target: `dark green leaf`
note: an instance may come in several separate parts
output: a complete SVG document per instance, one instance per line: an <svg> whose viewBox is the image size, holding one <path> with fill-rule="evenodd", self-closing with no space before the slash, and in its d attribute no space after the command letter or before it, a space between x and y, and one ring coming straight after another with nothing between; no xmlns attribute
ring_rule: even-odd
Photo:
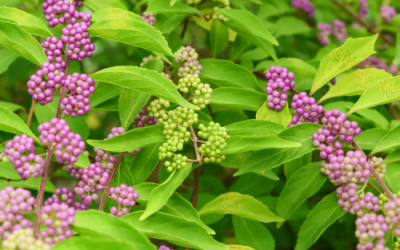
<svg viewBox="0 0 400 250"><path fill-rule="evenodd" d="M1 74L8 70L9 66L18 58L18 55L9 50L5 49L1 49L3 50L0 50L0 74Z"/></svg>
<svg viewBox="0 0 400 250"><path fill-rule="evenodd" d="M286 36L298 34L305 35L308 33L310 33L311 29L305 22L293 16L283 16L278 19L276 23L277 27L277 32L273 35L277 38L281 36Z"/></svg>
<svg viewBox="0 0 400 250"><path fill-rule="evenodd" d="M389 131L385 129L375 128L363 131L360 135L356 136L354 140L363 150L373 150L380 141Z"/></svg>
<svg viewBox="0 0 400 250"><path fill-rule="evenodd" d="M119 96L123 88L119 86L115 86L117 85L101 82L96 84L96 91L90 97L90 105L94 107L98 106L100 104L117 96Z"/></svg>
<svg viewBox="0 0 400 250"><path fill-rule="evenodd" d="M140 151L135 157L131 165L130 169L133 179L134 186L141 183L145 181L150 175L153 171L157 165L158 161L159 163L158 149L160 146L160 144L155 144L142 148Z"/></svg>
<svg viewBox="0 0 400 250"><path fill-rule="evenodd" d="M267 228L261 223L256 221L250 220L235 216L232 217L234 227L235 237L238 243L247 246L251 247L256 250L275 249L275 241L273 237Z"/></svg>
<svg viewBox="0 0 400 250"><path fill-rule="evenodd" d="M389 149L398 147L400 145L400 141L398 140L400 133L400 126L395 128L389 132L383 137L382 138L372 151L370 155L372 155L378 152L387 150Z"/></svg>
<svg viewBox="0 0 400 250"><path fill-rule="evenodd" d="M127 130L135 118L150 99L150 95L146 93L126 88L123 89L119 98L118 109L121 123L121 127Z"/></svg>
<svg viewBox="0 0 400 250"><path fill-rule="evenodd" d="M188 15L186 14L176 14L172 15L168 14L158 14L156 19L155 28L164 34L169 33L175 29L185 18Z"/></svg>
<svg viewBox="0 0 400 250"><path fill-rule="evenodd" d="M217 20L213 20L209 37L210 42L210 46L212 54L212 57L215 58L215 57L223 52L227 46L229 42L228 37L228 29L221 21Z"/></svg>

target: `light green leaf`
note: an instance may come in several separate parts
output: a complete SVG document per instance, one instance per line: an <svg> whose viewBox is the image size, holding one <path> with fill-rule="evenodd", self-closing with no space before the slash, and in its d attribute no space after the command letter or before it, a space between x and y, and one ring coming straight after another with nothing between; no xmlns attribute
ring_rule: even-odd
<svg viewBox="0 0 400 250"><path fill-rule="evenodd" d="M159 73L162 73L164 68L164 66L159 57L156 57L156 58L149 60L140 67L148 69L150 70L154 70Z"/></svg>
<svg viewBox="0 0 400 250"><path fill-rule="evenodd" d="M206 249L221 250L228 250L227 246L215 240L209 235L207 233L205 229L198 224L176 216L161 212L157 212L144 221L140 220L143 214L143 210L138 212L133 212L121 218L126 221L140 232L151 238L166 240L174 244L190 248L208 250Z"/></svg>
<svg viewBox="0 0 400 250"><path fill-rule="evenodd" d="M344 44L340 47L333 50L325 57L321 61L320 66L313 83L310 94L313 94L314 92L322 87L333 78L339 74L347 70L356 65L371 55L375 53L374 48L375 43L378 36L377 34L369 37L357 38L348 38Z"/></svg>
<svg viewBox="0 0 400 250"><path fill-rule="evenodd" d="M20 176L14 168L13 165L13 163L9 162L0 162L0 177L7 179L14 180L21 180L21 178ZM0 150L1 153L3 153L3 150Z"/></svg>
<svg viewBox="0 0 400 250"><path fill-rule="evenodd" d="M219 86L228 87L242 87L248 89L254 90L258 90L257 82L255 76L247 69L243 67L228 60L210 59L202 59L198 61L202 65L202 69L200 77L205 83L211 83L215 84Z"/></svg>
<svg viewBox="0 0 400 250"><path fill-rule="evenodd" d="M274 64L275 66L279 66L287 68L289 72L292 72L296 74L296 75L300 75L309 78L313 79L314 78L317 71L314 66L313 66L302 60L297 58L281 58L276 62Z"/></svg>
<svg viewBox="0 0 400 250"><path fill-rule="evenodd" d="M0 50L0 74L1 74L8 70L9 66L18 58L18 55L9 50L5 49L1 49L3 50Z"/></svg>
<svg viewBox="0 0 400 250"><path fill-rule="evenodd" d="M278 203L277 211L279 216L286 220L290 218L295 212L307 199L313 195L320 189L327 179L325 175L321 174L321 162L315 162L301 168L292 175L288 180L283 190L280 195Z"/></svg>
<svg viewBox="0 0 400 250"><path fill-rule="evenodd" d="M227 132L230 136L237 135L260 135L273 134L277 134L284 130L285 128L281 125L280 124L269 121L257 120L246 120L244 121L238 122L225 126Z"/></svg>
<svg viewBox="0 0 400 250"><path fill-rule="evenodd" d="M9 111L14 112L18 110L25 110L25 108L19 105L13 103L0 101L0 106L1 106L9 110ZM1 52L0 55L1 57Z"/></svg>
<svg viewBox="0 0 400 250"><path fill-rule="evenodd" d="M19 135L25 134L32 138L37 142L41 144L39 139L36 136L24 122L20 117L9 110L7 108L0 106L0 131L3 131Z"/></svg>
<svg viewBox="0 0 400 250"><path fill-rule="evenodd" d="M379 152L390 149L398 147L400 145L400 141L398 139L400 135L400 125L389 132L383 137L382 138L370 154L371 155L373 155Z"/></svg>
<svg viewBox="0 0 400 250"><path fill-rule="evenodd" d="M373 150L383 137L386 136L389 131L390 130L378 128L372 128L374 129L369 129L364 131L359 135L355 137L354 141L364 150Z"/></svg>
<svg viewBox="0 0 400 250"><path fill-rule="evenodd" d="M228 249L231 250L254 250L253 248L245 246L237 245L228 245Z"/></svg>
<svg viewBox="0 0 400 250"><path fill-rule="evenodd" d="M3 18L12 21L16 22L22 29L31 34L43 37L51 36L52 38L53 34L52 33L44 23L38 18L24 11L20 10L16 8L11 8L3 6L0 6L0 18Z"/></svg>
<svg viewBox="0 0 400 250"><path fill-rule="evenodd" d="M154 144L141 149L139 153L135 156L130 168L130 171L132 175L133 179L133 185L137 185L145 181L150 175L153 171L157 165L158 161L159 163L158 149L160 146L160 144Z"/></svg>
<svg viewBox="0 0 400 250"><path fill-rule="evenodd" d="M384 159L383 163L386 164L398 161L400 160L400 148L397 149L390 154Z"/></svg>
<svg viewBox="0 0 400 250"><path fill-rule="evenodd" d="M127 10L127 7L122 0L109 0L105 1L89 0L85 0L83 3L87 6L94 11L97 11L108 8L120 8L124 10Z"/></svg>
<svg viewBox="0 0 400 250"><path fill-rule="evenodd" d="M92 250L94 249L99 250L122 249L133 249L130 243L126 241L122 241L114 239L102 238L103 239L93 238L72 237L57 244L51 250ZM140 250L135 248L135 250Z"/></svg>
<svg viewBox="0 0 400 250"><path fill-rule="evenodd" d="M176 3L172 5L170 4L170 0L150 0L148 4L148 7L145 13L169 14L193 14L198 13L196 14L201 14L201 12L195 8L181 2L176 2Z"/></svg>
<svg viewBox="0 0 400 250"><path fill-rule="evenodd" d="M139 15L133 12L129 11L119 8L105 8L97 11L92 15L92 19L91 20L93 23L98 22L102 20L109 19L131 19L136 20L143 21Z"/></svg>
<svg viewBox="0 0 400 250"><path fill-rule="evenodd" d="M216 58L215 57L223 52L229 43L228 36L229 38L228 29L221 21L217 20L213 20L209 37L210 46L212 54L212 58Z"/></svg>
<svg viewBox="0 0 400 250"><path fill-rule="evenodd" d="M273 237L267 228L261 223L256 221L250 220L235 216L232 216L233 225L236 239L238 243L247 246L251 247L256 250L275 249L275 241Z"/></svg>
<svg viewBox="0 0 400 250"><path fill-rule="evenodd" d="M87 211L80 211L76 213L75 218L75 222L73 225L73 230L78 233L81 237L98 238L96 239L107 238L111 238L116 240L120 240L130 244L132 246L128 249L137 249L156 250L155 245L151 244L149 240L143 235L122 219L112 216L101 211L93 210Z"/></svg>
<svg viewBox="0 0 400 250"><path fill-rule="evenodd" d="M344 96L362 95L366 91L371 87L383 80L392 77L392 75L383 70L372 68L365 69L359 69L342 77L328 92L325 96L320 99L320 103L325 100L329 98Z"/></svg>
<svg viewBox="0 0 400 250"><path fill-rule="evenodd" d="M157 73L152 70L131 66L117 66L115 67L107 68L90 75L95 81L101 81L110 83L119 86L151 94L192 109L198 110L198 107L188 102L182 97L181 97L177 91L177 86L161 74Z"/></svg>
<svg viewBox="0 0 400 250"><path fill-rule="evenodd" d="M393 60L393 64L394 64L398 65L400 62L400 34L396 34L396 49L395 58Z"/></svg>
<svg viewBox="0 0 400 250"><path fill-rule="evenodd" d="M128 131L121 135L119 135L107 140L88 140L87 143L93 146L107 151L118 152L130 151L135 149L154 144L164 142L166 139L163 133L163 125L156 125L142 128L137 128L133 130Z"/></svg>
<svg viewBox="0 0 400 250"><path fill-rule="evenodd" d="M166 204L168 200L173 194L179 186L180 186L190 173L192 169L191 164L183 168L175 170L173 173L171 173L168 179L153 190L150 194L148 204L144 213L140 218L140 220L144 220L158 211Z"/></svg>
<svg viewBox="0 0 400 250"><path fill-rule="evenodd" d="M374 109L367 109L363 110L360 110L356 111L356 113L367 120L371 121L373 123L378 127L384 129L389 129L389 122L383 114L378 111Z"/></svg>
<svg viewBox="0 0 400 250"><path fill-rule="evenodd" d="M275 135L236 135L230 137L226 139L227 146L220 152L225 155L247 152L252 151L257 151L270 148L288 148L299 147L302 145L298 143L286 140L284 140Z"/></svg>
<svg viewBox="0 0 400 250"><path fill-rule="evenodd" d="M14 188L20 187L33 190L39 190L40 182L41 182L41 178L35 178L31 177L26 180L16 180L9 182L5 181L4 179L0 179L0 189L4 189L5 187L9 186L16 187ZM54 193L56 189L54 185L47 178L45 185L45 191L47 192Z"/></svg>
<svg viewBox="0 0 400 250"><path fill-rule="evenodd" d="M277 38L281 36L287 36L299 34L304 35L308 33L310 33L311 29L305 22L293 16L282 16L276 21L277 29L276 33L274 34L276 38Z"/></svg>
<svg viewBox="0 0 400 250"><path fill-rule="evenodd" d="M16 22L10 21L6 19L0 18L0 46L13 52L18 55L23 57L37 65L40 66L45 62L49 62L45 54L43 49L37 41L29 34L20 27Z"/></svg>
<svg viewBox="0 0 400 250"><path fill-rule="evenodd" d="M235 173L235 176L243 174L249 172L259 172L271 169L277 167L286 162L296 159L317 149L313 144L312 136L321 126L316 124L310 123L304 123L289 128L281 132L278 136L282 139L300 143L303 146L294 148L272 149L268 149L252 153L246 160L243 167L239 171Z"/></svg>
<svg viewBox="0 0 400 250"><path fill-rule="evenodd" d="M230 192L225 194L221 195L214 200L205 205L199 212L200 215L213 214L231 214L245 218L266 223L273 222L282 222L282 219L271 212L268 207L264 205L253 197L248 195L244 195L237 193Z"/></svg>
<svg viewBox="0 0 400 250"><path fill-rule="evenodd" d="M132 122L149 100L150 96L149 94L130 89L124 87L119 98L118 106L118 110L122 127L127 131Z"/></svg>
<svg viewBox="0 0 400 250"><path fill-rule="evenodd" d="M155 28L164 34L170 33L172 31L186 18L187 14L176 14L172 15L168 14L157 14L155 26Z"/></svg>
<svg viewBox="0 0 400 250"><path fill-rule="evenodd" d="M261 108L260 107L256 114L256 119L259 120L264 120L274 122L280 124L285 127L287 127L291 121L292 117L292 116L289 110L288 103L281 111L277 111L273 109L270 109L267 105L268 101L265 101Z"/></svg>
<svg viewBox="0 0 400 250"><path fill-rule="evenodd" d="M322 199L316 206L309 215L306 220L301 227L299 233L295 250L306 250L310 248L319 238L326 229L337 220L342 217L346 213L342 210L344 209L338 205L337 202L336 192L334 192Z"/></svg>
<svg viewBox="0 0 400 250"><path fill-rule="evenodd" d="M262 106L266 99L266 95L260 93L252 90L240 88L226 87L222 87L220 88L214 89L210 99L210 103L219 105L224 106L233 107L241 109L256 111Z"/></svg>
<svg viewBox="0 0 400 250"><path fill-rule="evenodd" d="M369 108L399 100L400 96L400 76L396 76L398 77L387 78L383 80L371 87L362 95L349 112L349 114L354 112L358 110Z"/></svg>

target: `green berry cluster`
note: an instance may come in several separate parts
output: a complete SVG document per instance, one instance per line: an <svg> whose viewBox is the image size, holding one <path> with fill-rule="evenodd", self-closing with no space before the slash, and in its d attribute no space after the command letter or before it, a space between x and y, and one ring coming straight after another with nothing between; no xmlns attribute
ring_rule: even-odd
<svg viewBox="0 0 400 250"><path fill-rule="evenodd" d="M394 246L393 250L400 250L400 237L396 237L396 243L395 241Z"/></svg>
<svg viewBox="0 0 400 250"><path fill-rule="evenodd" d="M180 169L186 167L188 164L188 158L185 156L180 155L182 154L178 154L173 157L172 161L167 161L163 164L167 167L167 171L169 172L173 172L176 169Z"/></svg>
<svg viewBox="0 0 400 250"><path fill-rule="evenodd" d="M189 126L198 122L198 115L191 109L184 107L179 107L176 109L168 112L168 119L163 119L164 129L164 133L166 136L167 140L159 149L159 159L162 160L168 157L172 157L174 152L182 150L184 143L189 141L191 134L189 130Z"/></svg>
<svg viewBox="0 0 400 250"><path fill-rule="evenodd" d="M10 234L7 239L2 242L3 249L6 250L24 249L29 250L27 249L40 250L46 250L51 249L51 246L43 241L42 239L35 239L33 229L29 228L25 228L27 229L23 229L17 230Z"/></svg>
<svg viewBox="0 0 400 250"><path fill-rule="evenodd" d="M150 55L147 57L143 58L142 63L141 62L140 66L144 66L142 65L144 64L150 60L157 58L155 57L157 56ZM165 61L161 60L161 63L164 64L164 62Z"/></svg>
<svg viewBox="0 0 400 250"><path fill-rule="evenodd" d="M369 163L374 167L376 171L379 175L382 179L383 178L385 173L386 173L386 164L382 164L380 163L384 160L382 158L373 156L370 160Z"/></svg>
<svg viewBox="0 0 400 250"><path fill-rule="evenodd" d="M389 201L390 201L390 200L387 195L386 193L383 193L379 194L379 201L378 203L381 207ZM391 194L395 197L393 198L400 198L400 191L395 194Z"/></svg>
<svg viewBox="0 0 400 250"><path fill-rule="evenodd" d="M0 154L0 161L7 162L9 161L8 157L10 156L5 155L7 154L1 153Z"/></svg>
<svg viewBox="0 0 400 250"><path fill-rule="evenodd" d="M225 21L225 22L229 20L228 18L216 12L215 11L221 8L219 7L214 7L213 9L214 11L212 17L214 19L218 20ZM221 6L222 4L222 8L230 9L230 1L228 0L214 0L212 1L219 2Z"/></svg>
<svg viewBox="0 0 400 250"><path fill-rule="evenodd" d="M195 5L200 3L202 1L200 0L186 0L185 3L189 5Z"/></svg>
<svg viewBox="0 0 400 250"><path fill-rule="evenodd" d="M227 132L225 127L221 127L219 123L210 122L207 127L202 124L199 125L198 137L202 140L207 139L207 142L201 145L199 149L199 152L204 159L204 163L221 163L221 161L225 159L225 155L221 154L221 150L225 148L227 144L225 140L228 136Z"/></svg>
<svg viewBox="0 0 400 250"><path fill-rule="evenodd" d="M158 123L163 123L163 121L168 119L168 117L167 112L163 109L170 107L170 105L169 101L167 101L161 98L157 99L156 99L150 102L149 106L147 107L148 115L151 117L157 118L158 119Z"/></svg>
<svg viewBox="0 0 400 250"><path fill-rule="evenodd" d="M193 74L195 75L188 75L180 79L178 84L178 88L181 92L186 93L188 93L189 89L194 96L194 98L192 99L192 103L201 108L205 108L210 102L211 94L213 90L212 89L209 84L203 84L197 74Z"/></svg>

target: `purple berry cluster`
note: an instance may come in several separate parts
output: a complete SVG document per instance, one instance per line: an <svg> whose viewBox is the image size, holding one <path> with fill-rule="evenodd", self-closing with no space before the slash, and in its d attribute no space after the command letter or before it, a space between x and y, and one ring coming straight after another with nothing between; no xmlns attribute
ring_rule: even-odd
<svg viewBox="0 0 400 250"><path fill-rule="evenodd" d="M26 135L24 134L22 135L17 135L11 140L6 142L6 146L4 150L5 155L9 155L8 160L13 163L14 167L23 180L25 180L32 176L35 178L42 174L43 172L44 158L40 155L35 154L36 149L34 145L34 140Z"/></svg>
<svg viewBox="0 0 400 250"><path fill-rule="evenodd" d="M73 24L69 24L62 30L63 36L62 34L61 40L68 46L66 51L67 55L70 60L76 60L80 61L87 57L91 57L95 49L95 45L91 41L89 37L88 28L91 24L90 19L92 18L90 14L86 14L81 16L83 22Z"/></svg>
<svg viewBox="0 0 400 250"><path fill-rule="evenodd" d="M157 124L158 119L150 116L151 115L146 115L146 111L144 107L135 118L132 122L132 125L134 125L134 127L142 127L149 126ZM161 106L160 107L161 109Z"/></svg>
<svg viewBox="0 0 400 250"><path fill-rule="evenodd" d="M153 26L155 25L156 17L157 14L153 13L147 13L149 14L144 14L141 16L142 20L146 21L149 25Z"/></svg>
<svg viewBox="0 0 400 250"><path fill-rule="evenodd" d="M78 157L83 151L85 147L85 144L82 140L81 136L70 131L70 129L65 120L61 119L54 118L49 122L47 122L41 125L39 125L38 130L41 134L39 138L43 145L48 146L52 146L52 144L55 144L55 154L57 162L62 163L67 165L72 164L76 162Z"/></svg>
<svg viewBox="0 0 400 250"><path fill-rule="evenodd" d="M266 88L266 92L268 95L268 102L267 106L271 109L275 109L277 111L281 111L287 103L287 97L288 99L287 93L296 86L293 80L295 78L295 74L291 72L288 72L287 68L278 66L270 66L269 71L265 73L265 77L268 81Z"/></svg>
<svg viewBox="0 0 400 250"><path fill-rule="evenodd" d="M385 221L385 215L377 215L374 213L368 213L359 218L357 218L356 223L357 229L355 233L356 237L359 239L359 243L357 246L358 250L380 249L385 250L389 250L390 248L384 246L385 241L384 237L385 233L389 230L389 226ZM375 243L372 241L376 241Z"/></svg>
<svg viewBox="0 0 400 250"><path fill-rule="evenodd" d="M91 110L89 96L95 92L95 84L93 79L85 74L73 73L72 76L70 74L62 83L62 85L68 88L69 96L65 97L61 101L61 110L63 110L64 115L74 117L78 116L82 116L87 113Z"/></svg>
<svg viewBox="0 0 400 250"><path fill-rule="evenodd" d="M368 10L368 1L366 0L359 0L359 3L361 7L359 11L359 16L361 19L365 19L366 14L367 16Z"/></svg>
<svg viewBox="0 0 400 250"><path fill-rule="evenodd" d="M381 207L379 203L380 199L372 193L370 192L369 192L364 195L365 194L361 194L358 203L354 204L353 207L354 212L356 212L357 216L361 217L362 216L366 213L377 212L381 209Z"/></svg>
<svg viewBox="0 0 400 250"><path fill-rule="evenodd" d="M396 237L400 237L400 198L396 198L393 200L389 201L383 205L383 210L386 217L386 222L389 224L393 224L394 232L394 233Z"/></svg>
<svg viewBox="0 0 400 250"><path fill-rule="evenodd" d="M120 217L129 213L129 209L130 207L134 207L136 205L136 201L134 200L138 199L139 195L135 190L133 187L125 185L126 184L122 184L118 187L111 187L109 190L109 197L114 200L118 203L118 207L115 206L111 207L110 212L111 210L111 215L115 216Z"/></svg>
<svg viewBox="0 0 400 250"><path fill-rule="evenodd" d="M45 13L45 18L49 23L50 27L54 27L59 24L64 24L67 20L71 20L71 17L74 15L75 11L75 6L71 5L70 1L68 0L44 0L44 2L42 5L44 15Z"/></svg>
<svg viewBox="0 0 400 250"><path fill-rule="evenodd" d="M386 23L389 24L392 22L392 17L396 16L397 14L395 8L388 6L381 6L380 9L380 13L382 17L383 18L384 18Z"/></svg>
<svg viewBox="0 0 400 250"><path fill-rule="evenodd" d="M334 20L333 23L333 34L336 39L341 43L341 42L348 37L347 32L345 27L345 23L342 21L338 20Z"/></svg>
<svg viewBox="0 0 400 250"><path fill-rule="evenodd" d="M70 227L75 221L74 217L76 212L74 207L70 207L65 203L52 203L54 204L42 206L41 215L41 222L48 228L40 231L40 237L43 238L46 243L52 246L64 240L73 236L73 231Z"/></svg>
<svg viewBox="0 0 400 250"><path fill-rule="evenodd" d="M331 25L326 23L318 23L317 26L318 30L319 28L320 33L318 36L318 40L320 41L321 45L327 45L331 43L331 39L330 41L329 37L330 36L332 31L331 30Z"/></svg>
<svg viewBox="0 0 400 250"><path fill-rule="evenodd" d="M46 37L44 42L41 45L50 63L54 65L55 69L59 71L63 71L66 65L65 61L63 60L62 53L64 47L64 43L56 37Z"/></svg>
<svg viewBox="0 0 400 250"><path fill-rule="evenodd" d="M374 55L372 55L358 64L359 67L362 68L373 68L385 70L387 72L392 74L393 75L398 75L399 73L399 69L397 65L392 63L389 65L386 64L385 59L381 58L378 58Z"/></svg>
<svg viewBox="0 0 400 250"><path fill-rule="evenodd" d="M343 207L343 210L349 213L355 203L358 201L357 192L358 186L353 183L349 183L351 184L341 186L337 188L337 194L338 202L339 206ZM356 212L351 212L354 213Z"/></svg>
<svg viewBox="0 0 400 250"><path fill-rule="evenodd" d="M291 103L291 107L296 110L296 113L294 114L293 115L291 123L290 122L289 127L306 122L310 122L318 124L319 123L319 119L322 115L324 112L323 106L316 104L315 99L312 97L308 97L306 92L302 92L299 94L295 94L293 97L293 102Z"/></svg>
<svg viewBox="0 0 400 250"><path fill-rule="evenodd" d="M60 189L60 188L55 190L55 194L51 197L47 199L44 203L44 205L50 205L54 203L59 203L57 204L65 203L70 206L72 204L73 204L74 193L68 190L69 189L65 187Z"/></svg>
<svg viewBox="0 0 400 250"><path fill-rule="evenodd" d="M69 164L66 168L66 171L71 174L69 175L73 178L80 179L82 174L83 169L81 168L70 165Z"/></svg>
<svg viewBox="0 0 400 250"><path fill-rule="evenodd" d="M3 240L9 236L13 232L25 228L33 228L33 223L29 220L24 218L24 213L28 213L32 212L35 204L35 198L31 196L30 191L20 188L15 189L10 186L8 186L0 191L0 240Z"/></svg>
<svg viewBox="0 0 400 250"><path fill-rule="evenodd" d="M186 46L188 47L181 47L175 54L177 58L175 58L175 62L179 63L181 58L184 62L183 66L179 68L178 75L180 78L185 77L189 75L193 75L195 74L200 75L202 67L197 60L198 58L198 54L195 49L190 46Z"/></svg>
<svg viewBox="0 0 400 250"><path fill-rule="evenodd" d="M315 16L315 9L314 5L311 4L309 0L292 0L292 7L297 8L304 11L309 18L314 18Z"/></svg>

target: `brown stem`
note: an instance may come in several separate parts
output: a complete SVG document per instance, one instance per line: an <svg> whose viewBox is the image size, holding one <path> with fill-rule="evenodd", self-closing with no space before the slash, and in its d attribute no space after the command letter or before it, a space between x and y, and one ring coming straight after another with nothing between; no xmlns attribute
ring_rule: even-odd
<svg viewBox="0 0 400 250"><path fill-rule="evenodd" d="M184 26L181 34L181 38L183 38L187 29L188 24L189 20L187 17L184 22Z"/></svg>
<svg viewBox="0 0 400 250"><path fill-rule="evenodd" d="M27 125L29 128L32 120L32 119L35 107L36 102L33 98L32 101L31 106L30 108L28 118Z"/></svg>
<svg viewBox="0 0 400 250"><path fill-rule="evenodd" d="M210 105L207 105L208 109L213 120L215 119L215 114L212 109Z"/></svg>
<svg viewBox="0 0 400 250"><path fill-rule="evenodd" d="M197 205L197 201L199 186L199 182L200 176L201 166L199 166L193 171L195 172L195 176L193 190L192 205L195 209Z"/></svg>
<svg viewBox="0 0 400 250"><path fill-rule="evenodd" d="M119 166L125 153L126 152L121 152L118 157L111 172L108 180L106 185L105 186L102 199L100 205L99 210L102 211L104 210L105 204L109 193L109 189L111 185L112 181Z"/></svg>
<svg viewBox="0 0 400 250"><path fill-rule="evenodd" d="M196 156L196 161L199 161L200 165L201 163L201 157L198 150L198 139L196 135L192 126L193 125L189 125L190 130L192 135L192 138L195 150Z"/></svg>
<svg viewBox="0 0 400 250"><path fill-rule="evenodd" d="M374 27L370 25L362 19L355 13L348 8L346 4L341 3L337 0L331 0L331 1L347 13L359 23L363 26L370 32L379 34L380 38L386 42L388 44L394 47L396 46L396 44L388 38L384 36L381 32L377 31Z"/></svg>
<svg viewBox="0 0 400 250"><path fill-rule="evenodd" d="M291 89L290 92L295 95L301 94L299 92L294 89Z"/></svg>
<svg viewBox="0 0 400 250"><path fill-rule="evenodd" d="M264 72L254 70L253 73L253 74L263 77L265 77L265 73L262 73Z"/></svg>
<svg viewBox="0 0 400 250"><path fill-rule="evenodd" d="M394 118L394 119L399 120L400 118L396 113L391 107L390 104L386 104L385 106L386 108L391 114Z"/></svg>
<svg viewBox="0 0 400 250"><path fill-rule="evenodd" d="M375 186L370 182L368 182L369 187L370 186L380 194L382 194L382 191L381 191Z"/></svg>

